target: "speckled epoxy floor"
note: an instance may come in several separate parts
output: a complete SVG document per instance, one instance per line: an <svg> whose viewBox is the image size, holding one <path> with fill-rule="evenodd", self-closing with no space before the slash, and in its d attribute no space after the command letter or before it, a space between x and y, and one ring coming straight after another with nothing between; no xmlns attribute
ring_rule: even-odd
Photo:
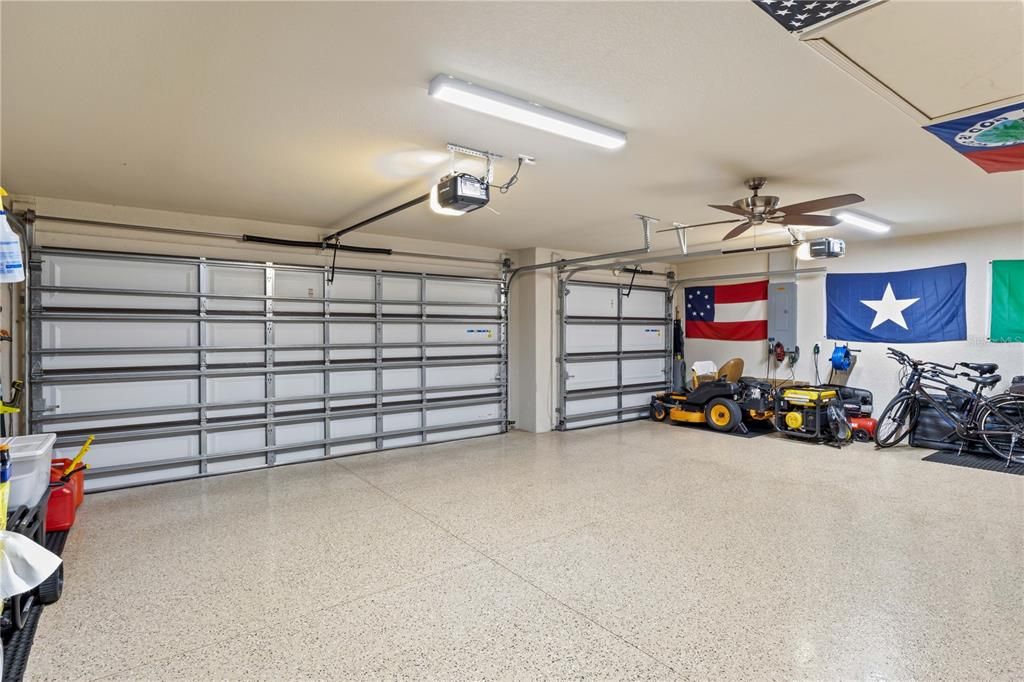
<svg viewBox="0 0 1024 682"><path fill-rule="evenodd" d="M119 679L478 678L1024 679L1024 478L919 461L928 452L904 448L881 452L859 444L840 451L767 435L751 440L644 422L561 434L521 433L89 496L66 548L67 585L63 599L43 614L29 666L29 679Z"/></svg>

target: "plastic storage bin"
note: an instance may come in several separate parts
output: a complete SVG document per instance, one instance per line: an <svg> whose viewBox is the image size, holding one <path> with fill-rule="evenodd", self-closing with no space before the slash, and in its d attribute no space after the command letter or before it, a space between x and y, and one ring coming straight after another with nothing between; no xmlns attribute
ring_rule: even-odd
<svg viewBox="0 0 1024 682"><path fill-rule="evenodd" d="M51 454L56 438L56 434L34 434L0 439L0 441L9 445L12 467L10 485L9 510L21 505L32 507L38 503L50 480Z"/></svg>

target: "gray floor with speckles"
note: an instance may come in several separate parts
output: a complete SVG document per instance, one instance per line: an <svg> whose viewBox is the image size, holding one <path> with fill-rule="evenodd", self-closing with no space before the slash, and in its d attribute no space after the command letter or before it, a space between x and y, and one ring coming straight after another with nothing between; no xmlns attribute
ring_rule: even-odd
<svg viewBox="0 0 1024 682"><path fill-rule="evenodd" d="M841 451L769 435L751 440L639 421L559 435L522 433L284 467L271 470L88 496L66 547L67 585L63 599L43 614L28 670L28 679L410 678L907 679L1024 679L1024 478L919 461L927 452L902 448L881 452L859 443Z"/></svg>

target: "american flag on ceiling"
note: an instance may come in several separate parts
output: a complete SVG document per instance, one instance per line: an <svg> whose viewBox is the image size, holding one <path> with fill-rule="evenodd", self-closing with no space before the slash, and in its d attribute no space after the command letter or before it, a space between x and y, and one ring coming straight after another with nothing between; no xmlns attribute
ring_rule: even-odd
<svg viewBox="0 0 1024 682"><path fill-rule="evenodd" d="M751 0L759 7L790 32L800 32L870 4L876 4L878 0Z"/></svg>

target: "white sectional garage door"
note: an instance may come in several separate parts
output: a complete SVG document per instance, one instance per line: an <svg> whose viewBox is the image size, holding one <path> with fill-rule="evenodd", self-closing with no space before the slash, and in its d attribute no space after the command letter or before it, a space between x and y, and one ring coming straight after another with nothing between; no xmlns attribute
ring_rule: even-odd
<svg viewBox="0 0 1024 682"><path fill-rule="evenodd" d="M322 268L48 249L35 250L31 269L30 414L32 432L56 432L59 455L71 457L89 433L97 436L89 456L88 489L99 490L507 431L507 311L504 281L394 272L338 270L332 284Z"/></svg>
<svg viewBox="0 0 1024 682"><path fill-rule="evenodd" d="M671 310L668 289L580 283L571 282L560 284L559 301L559 324L561 331L559 354L560 375L559 416L558 428L562 430L648 417L651 393L665 389L671 377Z"/></svg>

